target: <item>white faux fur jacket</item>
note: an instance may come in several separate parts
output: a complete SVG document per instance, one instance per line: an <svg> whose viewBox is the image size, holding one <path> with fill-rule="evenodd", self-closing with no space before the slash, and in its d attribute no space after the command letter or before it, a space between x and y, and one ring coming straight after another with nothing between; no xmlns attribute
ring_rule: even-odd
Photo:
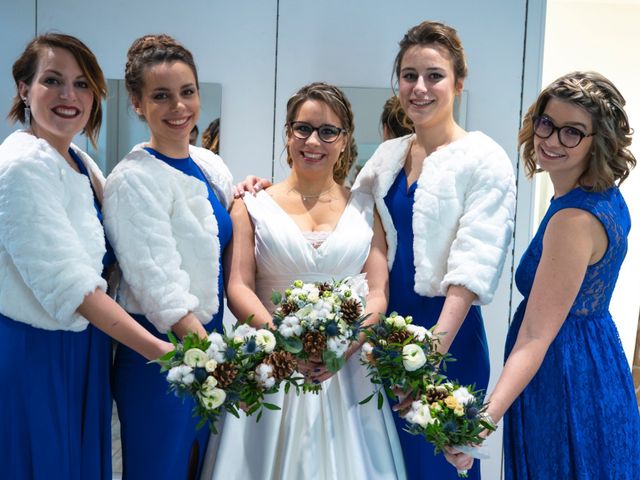
<svg viewBox="0 0 640 480"><path fill-rule="evenodd" d="M487 304L492 300L504 263L513 232L516 200L513 167L505 151L493 140L481 132L471 132L464 137L434 152L425 159L416 190L413 210L414 256L416 271L414 286L416 293L426 296L445 296L449 285L463 286L477 295L477 304ZM414 135L388 140L380 145L358 175L352 189L366 191L373 194L387 237L389 266L391 270L397 247L397 235L384 198L404 164Z"/></svg>
<svg viewBox="0 0 640 480"><path fill-rule="evenodd" d="M96 214L92 189L88 178L72 169L65 159L46 141L23 131L16 131L0 145L0 312L9 318L48 330L83 331L89 322L76 312L85 296L99 288L106 291L106 282L101 276L105 251L104 232ZM81 158L92 178L97 191L101 191L104 178L98 167L88 155L72 145Z"/></svg>
<svg viewBox="0 0 640 480"><path fill-rule="evenodd" d="M219 265L221 261L217 222L210 204L206 184L177 170L145 151L143 143L135 147L113 170L106 182L103 208L105 229L118 259L123 275L118 294L118 302L129 312L145 315L164 334L188 312L193 312L203 324L208 323L219 307L218 294ZM232 201L232 176L220 157L203 148L191 147L189 153L204 173L222 204L228 209Z"/></svg>

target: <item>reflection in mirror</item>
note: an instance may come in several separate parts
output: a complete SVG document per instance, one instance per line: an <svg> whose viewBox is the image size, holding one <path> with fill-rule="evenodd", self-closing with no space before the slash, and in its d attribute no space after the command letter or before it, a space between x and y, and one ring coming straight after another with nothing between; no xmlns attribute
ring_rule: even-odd
<svg viewBox="0 0 640 480"><path fill-rule="evenodd" d="M352 181L359 170L372 155L378 146L383 140L383 132L380 120L385 103L395 93L389 88L347 87L341 87L351 104L354 115L355 125L354 137L357 145L358 155L347 182ZM468 93L465 89L456 99L454 106L454 117L459 125L466 130Z"/></svg>
<svg viewBox="0 0 640 480"><path fill-rule="evenodd" d="M88 152L95 160L106 176L121 159L137 144L149 140L150 134L145 122L138 118L131 105L124 81L120 79L108 79L107 83L109 94L103 105L103 120L96 150L88 144ZM222 86L217 83L200 83L201 110L198 124L199 132L204 132L211 122L220 118ZM196 138L196 144L200 146L200 139Z"/></svg>

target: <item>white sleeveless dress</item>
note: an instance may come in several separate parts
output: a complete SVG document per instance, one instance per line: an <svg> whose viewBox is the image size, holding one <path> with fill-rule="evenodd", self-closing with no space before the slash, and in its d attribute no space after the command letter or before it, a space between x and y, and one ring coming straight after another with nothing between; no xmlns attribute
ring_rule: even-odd
<svg viewBox="0 0 640 480"><path fill-rule="evenodd" d="M261 480L265 479L316 480L365 480L405 478L402 455L392 415L387 401L382 410L378 410L375 399L363 406L358 403L371 394L373 389L356 352L342 370L322 384L322 391L317 395L278 392L267 400L282 407L281 411L265 411L259 423L252 417L226 415L220 435L212 435L202 478L208 480ZM336 227L316 249L295 223L266 192L259 192L256 197L245 195L245 202L255 228L256 293L270 312L275 308L270 301L272 290L282 291L297 278L306 282L333 280L360 273L368 256L373 232L373 197L360 192L353 193Z"/></svg>

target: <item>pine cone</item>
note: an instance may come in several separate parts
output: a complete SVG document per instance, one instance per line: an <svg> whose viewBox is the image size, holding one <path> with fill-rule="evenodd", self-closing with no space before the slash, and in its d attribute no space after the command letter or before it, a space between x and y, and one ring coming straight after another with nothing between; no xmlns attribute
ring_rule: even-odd
<svg viewBox="0 0 640 480"><path fill-rule="evenodd" d="M317 287L319 291L320 297L326 291L332 292L332 288L331 284L327 283L328 282L318 283Z"/></svg>
<svg viewBox="0 0 640 480"><path fill-rule="evenodd" d="M435 386L431 385L426 388L425 395L427 402L430 403L436 402L444 399L448 396L448 392L446 387L440 386Z"/></svg>
<svg viewBox="0 0 640 480"><path fill-rule="evenodd" d="M322 355L326 347L326 339L322 333L318 332L314 332L308 331L302 337L303 347L304 351L311 355Z"/></svg>
<svg viewBox="0 0 640 480"><path fill-rule="evenodd" d="M265 358L264 363L271 365L273 369L273 377L279 381L289 378L293 373L297 367L297 362L295 358L291 353L283 351L278 352L273 352Z"/></svg>
<svg viewBox="0 0 640 480"><path fill-rule="evenodd" d="M280 309L283 315L284 316L288 316L288 315L296 312L297 311L297 307L295 303L291 301L288 301L281 304Z"/></svg>
<svg viewBox="0 0 640 480"><path fill-rule="evenodd" d="M387 339L388 343L391 343L402 344L408 339L412 337L412 334L406 330L397 330L390 334Z"/></svg>
<svg viewBox="0 0 640 480"><path fill-rule="evenodd" d="M216 379L220 388L225 389L229 387L233 382L237 376L238 370L233 364L227 363L219 363L213 373L213 375Z"/></svg>
<svg viewBox="0 0 640 480"><path fill-rule="evenodd" d="M359 319L361 315L362 311L362 307L359 301L353 298L349 298L342 303L341 308L342 316L344 320L348 323L352 323Z"/></svg>

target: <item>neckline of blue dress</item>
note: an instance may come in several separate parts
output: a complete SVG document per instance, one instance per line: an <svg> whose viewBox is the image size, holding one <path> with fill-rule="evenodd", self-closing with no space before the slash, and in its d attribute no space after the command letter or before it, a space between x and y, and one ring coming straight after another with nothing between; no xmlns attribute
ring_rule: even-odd
<svg viewBox="0 0 640 480"><path fill-rule="evenodd" d="M167 156L156 150L150 147L143 147L145 151L149 153L153 156L163 161L168 162L182 162L192 160L190 155L186 157L182 158L176 158Z"/></svg>

